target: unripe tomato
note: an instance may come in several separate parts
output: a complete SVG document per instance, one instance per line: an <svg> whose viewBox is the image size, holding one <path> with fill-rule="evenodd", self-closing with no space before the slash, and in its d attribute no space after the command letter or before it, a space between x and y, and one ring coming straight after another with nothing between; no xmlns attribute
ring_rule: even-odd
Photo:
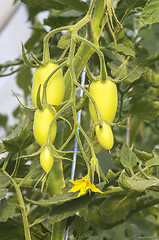
<svg viewBox="0 0 159 240"><path fill-rule="evenodd" d="M118 103L117 94L117 89L115 83L109 80L107 80L104 82L100 81L92 82L90 85L89 91L91 95L94 99L98 108L102 118L111 122L113 121L116 113L117 107L117 101ZM96 112L91 100L89 98L89 111L93 122L96 122L97 121L97 117Z"/></svg>
<svg viewBox="0 0 159 240"><path fill-rule="evenodd" d="M54 105L55 104L60 104L63 100L65 89L63 74L61 69L60 68L49 80L46 90L47 99L47 103ZM40 83L41 84L40 95L40 99L42 100L43 89L43 85L49 76L58 66L59 65L50 62L44 66L41 66L36 69L33 76L32 92L31 93L32 98L32 102L35 108L37 105L37 94L39 87Z"/></svg>
<svg viewBox="0 0 159 240"><path fill-rule="evenodd" d="M46 173L50 173L49 172L51 169L53 165L54 161L54 159L51 152L50 151L48 147L47 147L43 149L40 154L40 163L42 167L45 171Z"/></svg>
<svg viewBox="0 0 159 240"><path fill-rule="evenodd" d="M36 142L41 146L45 144L47 139L48 134L49 126L54 117L54 114L47 108L42 109L44 110L37 109L35 112L34 117L33 128L33 132ZM53 142L56 136L56 121L53 125L51 132L51 142Z"/></svg>
<svg viewBox="0 0 159 240"><path fill-rule="evenodd" d="M110 126L104 122L103 121L103 125L101 128L98 124L95 129L96 133L97 139L102 147L106 149L106 150L110 150L113 147L114 141L112 130Z"/></svg>

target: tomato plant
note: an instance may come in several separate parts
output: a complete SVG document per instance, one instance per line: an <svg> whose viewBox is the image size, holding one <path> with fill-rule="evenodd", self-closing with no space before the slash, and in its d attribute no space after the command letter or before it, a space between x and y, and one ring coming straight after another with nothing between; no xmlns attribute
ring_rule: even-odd
<svg viewBox="0 0 159 240"><path fill-rule="evenodd" d="M13 94L19 105L12 113L16 120L16 126L9 124L7 115L0 114L0 125L5 135L1 136L0 151L0 240L10 239L15 240L21 239L32 240L40 239L71 240L77 239L84 240L114 239L123 240L159 239L159 207L159 153L158 149L159 85L159 46L158 41L159 17L159 0L120 1L106 0L64 0L49 1L41 0L20 0L27 6L28 18L32 25L32 33L22 47L22 56L17 57L15 61L8 61L0 65L0 77L11 76L17 80L17 84L22 90L24 96ZM38 19L45 9L46 15L42 24Z"/></svg>

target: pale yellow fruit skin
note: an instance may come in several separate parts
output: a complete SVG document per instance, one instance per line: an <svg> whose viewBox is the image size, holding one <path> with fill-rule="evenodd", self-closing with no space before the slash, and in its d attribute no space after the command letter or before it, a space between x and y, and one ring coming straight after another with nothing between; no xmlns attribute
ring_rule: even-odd
<svg viewBox="0 0 159 240"><path fill-rule="evenodd" d="M49 173L52 167L54 162L54 158L53 158L52 154L48 148L46 148L48 147L44 148L40 154L40 163L42 167L46 173Z"/></svg>
<svg viewBox="0 0 159 240"><path fill-rule="evenodd" d="M54 114L47 108L46 108L42 110L37 109L34 114L33 131L34 137L37 143L41 146L45 144L47 139L48 134L49 126L54 117ZM56 126L56 121L53 125L51 132L51 142L53 142L56 136L57 127Z"/></svg>
<svg viewBox="0 0 159 240"><path fill-rule="evenodd" d="M95 129L96 133L97 139L100 145L107 150L109 150L113 147L114 141L113 135L111 127L107 124L103 122L103 126L101 129L99 125L97 125Z"/></svg>
<svg viewBox="0 0 159 240"><path fill-rule="evenodd" d="M59 69L49 80L46 90L47 98L47 103L51 104L52 105L60 104L63 100L65 91L65 87L63 74L61 69ZM40 83L41 84L40 95L40 99L42 100L43 89L43 85L48 77L58 66L59 65L50 62L44 66L41 66L36 69L33 76L32 93L31 91L32 102L35 108L36 106L37 108L37 94L39 87Z"/></svg>
<svg viewBox="0 0 159 240"><path fill-rule="evenodd" d="M117 109L118 100L117 93L117 89L116 84L109 80L104 81L106 82L99 81L93 82L90 85L89 92L94 99L98 108L102 118L111 122L114 120ZM92 102L89 98L89 109L90 115L94 123L95 122L97 121L97 117L94 106L92 103Z"/></svg>

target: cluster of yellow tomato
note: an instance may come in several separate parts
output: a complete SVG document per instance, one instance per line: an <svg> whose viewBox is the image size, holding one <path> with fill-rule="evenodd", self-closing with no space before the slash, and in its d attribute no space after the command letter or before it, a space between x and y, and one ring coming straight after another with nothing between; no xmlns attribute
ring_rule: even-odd
<svg viewBox="0 0 159 240"><path fill-rule="evenodd" d="M40 162L43 169L48 173L51 169L53 165L54 161L54 158L49 148L46 143L48 137L49 127L55 115L54 112L49 109L46 104L46 108L45 105L41 110L37 109L34 114L33 131L34 136L37 143L41 146L46 145L40 154ZM63 100L65 89L63 74L61 69L60 68L49 80L46 89L47 104L53 105L60 104ZM35 70L33 78L32 91L31 95L32 97L32 102L35 108L36 106L37 108L37 95L40 84L41 84L40 93L40 99L42 102L43 90L43 86L46 80L49 76L58 66L58 65L51 62L47 64L39 67ZM52 144L56 136L57 127L56 126L56 120L51 128L50 141Z"/></svg>
<svg viewBox="0 0 159 240"><path fill-rule="evenodd" d="M54 74L50 77L46 89L46 100L47 104L42 105L42 109L37 109L34 114L33 131L34 136L36 141L40 146L44 146L40 154L40 162L43 169L48 173L51 169L54 162L54 158L49 146L47 143L50 124L54 118L56 112L53 107L52 110L47 106L52 105L60 104L63 100L65 91L65 87L63 75L61 68ZM99 112L102 120L98 124L97 112L90 98L89 101L89 111L92 119L94 123L97 122L95 129L96 135L99 142L102 147L108 150L112 148L114 142L113 135L111 128L104 120L111 122L113 121L116 113L117 107L117 90L116 86L112 81L108 80L104 81L98 81L94 81L90 84L89 91L95 102ZM32 102L35 108L37 106L37 96L40 88L40 99L42 103L44 84L49 75L59 66L51 62L47 64L39 67L35 70L33 78L32 93ZM56 129L57 131L56 120L51 128L49 138L49 143L53 143L56 136ZM38 87L41 85L41 88Z"/></svg>

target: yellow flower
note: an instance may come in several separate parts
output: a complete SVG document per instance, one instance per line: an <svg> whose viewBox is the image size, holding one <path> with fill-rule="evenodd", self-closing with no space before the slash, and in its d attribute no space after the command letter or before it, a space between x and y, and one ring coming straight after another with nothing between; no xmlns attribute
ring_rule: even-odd
<svg viewBox="0 0 159 240"><path fill-rule="evenodd" d="M71 182L75 185L67 192L75 192L80 191L77 197L78 197L86 193L87 190L90 189L94 192L96 192L103 193L103 192L99 190L99 189L95 187L95 185L91 183L89 179L85 177L81 178L83 179L80 179L73 181L70 180L70 182Z"/></svg>

